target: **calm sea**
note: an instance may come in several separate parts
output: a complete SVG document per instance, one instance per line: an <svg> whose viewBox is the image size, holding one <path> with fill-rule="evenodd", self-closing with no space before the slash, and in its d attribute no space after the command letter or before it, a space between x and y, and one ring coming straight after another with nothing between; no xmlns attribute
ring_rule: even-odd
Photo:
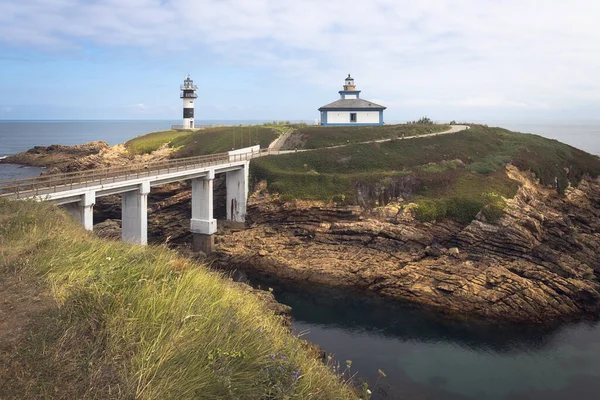
<svg viewBox="0 0 600 400"><path fill-rule="evenodd" d="M547 327L519 325L500 326L481 323L449 321L399 303L374 299L356 293L298 285L288 286L272 283L276 300L292 307L293 331L331 354L344 369L347 360L352 360L351 373L355 373L368 382L373 392L372 400L413 399L442 400L596 400L600 397L600 324L595 320ZM383 371L386 377L380 376L378 370Z"/></svg>

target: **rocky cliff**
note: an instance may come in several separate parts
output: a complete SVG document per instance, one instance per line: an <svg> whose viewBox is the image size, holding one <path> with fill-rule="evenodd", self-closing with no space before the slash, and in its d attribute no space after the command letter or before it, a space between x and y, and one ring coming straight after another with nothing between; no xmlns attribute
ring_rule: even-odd
<svg viewBox="0 0 600 400"><path fill-rule="evenodd" d="M558 195L556 190L539 185L532 176L508 165L506 173L521 184L515 199L509 200L504 216L494 223L487 223L482 213L467 226L448 220L426 223L415 221L409 207L388 206L366 211L358 207L328 207L318 203L305 202L285 203L264 194L256 194L251 198L248 219L249 229L232 233L217 243L221 264L251 270L285 279L356 288L429 307L458 318L482 318L507 322L531 322L538 323L598 313L600 305L600 180L583 179L577 188L568 188L565 195Z"/></svg>

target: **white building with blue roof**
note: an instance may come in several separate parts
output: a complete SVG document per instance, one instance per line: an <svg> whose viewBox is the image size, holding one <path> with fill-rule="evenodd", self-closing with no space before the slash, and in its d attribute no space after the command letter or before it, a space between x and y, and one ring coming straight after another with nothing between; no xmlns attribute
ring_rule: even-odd
<svg viewBox="0 0 600 400"><path fill-rule="evenodd" d="M343 90L339 91L341 98L334 102L319 108L321 118L321 125L326 126L355 126L384 125L383 112L387 107L359 98L361 91L357 90L353 79L349 74L344 83Z"/></svg>

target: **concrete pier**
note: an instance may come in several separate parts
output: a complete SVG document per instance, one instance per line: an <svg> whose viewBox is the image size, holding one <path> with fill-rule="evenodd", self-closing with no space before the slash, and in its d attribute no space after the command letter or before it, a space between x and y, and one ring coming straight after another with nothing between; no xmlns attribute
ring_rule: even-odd
<svg viewBox="0 0 600 400"><path fill-rule="evenodd" d="M86 230L91 231L93 230L93 207L95 203L95 192L90 191L82 194L78 202L70 203L65 205L66 210L82 225L83 225Z"/></svg>
<svg viewBox="0 0 600 400"><path fill-rule="evenodd" d="M122 195L122 240L134 244L147 245L147 213L148 195L150 192L150 182L144 182L139 185L138 190L125 192Z"/></svg>
<svg viewBox="0 0 600 400"><path fill-rule="evenodd" d="M204 235L206 234L193 233L192 250L197 252L199 251L203 252L208 255L212 253L214 249L214 235Z"/></svg>
<svg viewBox="0 0 600 400"><path fill-rule="evenodd" d="M192 214L190 224L190 229L193 234L213 235L217 230L217 221L213 216L213 191L215 172L211 169L205 177L192 179Z"/></svg>
<svg viewBox="0 0 600 400"><path fill-rule="evenodd" d="M246 167L226 173L227 201L227 221L244 222L246 214L246 206L248 194L248 179L249 169Z"/></svg>

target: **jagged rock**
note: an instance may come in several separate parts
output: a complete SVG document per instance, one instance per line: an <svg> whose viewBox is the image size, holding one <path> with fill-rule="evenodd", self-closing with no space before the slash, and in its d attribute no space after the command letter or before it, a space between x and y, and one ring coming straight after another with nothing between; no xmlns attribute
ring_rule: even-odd
<svg viewBox="0 0 600 400"><path fill-rule="evenodd" d="M122 239L121 238L121 220L106 219L105 221L98 223L94 225L94 233L98 236L102 238L118 240Z"/></svg>
<svg viewBox="0 0 600 400"><path fill-rule="evenodd" d="M516 197L510 200L504 216L494 225L478 219L465 226L451 221L420 223L411 218L409 206L393 217L390 213L367 212L353 207L332 208L313 202L282 203L265 195L252 198L249 213L250 229L233 233L218 246L219 263L230 268L249 268L256 272L285 279L356 288L434 308L459 318L481 318L506 322L539 323L597 313L600 308L600 259L597 252L600 247L600 180L584 179L577 188L570 188L564 196L557 194L555 190L538 185L530 174L508 167L507 173L521 185ZM267 256L259 256L258 250L269 248Z"/></svg>

